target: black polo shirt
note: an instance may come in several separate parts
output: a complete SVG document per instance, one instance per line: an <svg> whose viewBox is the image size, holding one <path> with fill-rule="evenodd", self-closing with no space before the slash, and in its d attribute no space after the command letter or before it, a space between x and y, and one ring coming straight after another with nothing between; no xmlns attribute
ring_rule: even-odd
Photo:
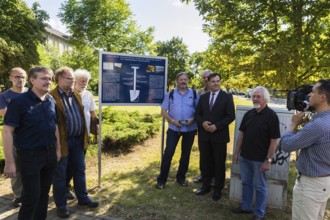
<svg viewBox="0 0 330 220"><path fill-rule="evenodd" d="M4 119L4 124L10 126L15 127L13 138L14 146L19 149L30 149L44 147L51 145L55 145L56 141L55 131L56 129L57 119L55 107L55 102L53 98L48 94L43 102L39 97L37 97L30 89L25 93L19 95L9 103Z"/></svg>
<svg viewBox="0 0 330 220"><path fill-rule="evenodd" d="M268 151L270 144L270 140L280 138L280 134L279 121L277 114L267 106L260 112L257 112L254 108L245 113L242 120L239 130L243 132L244 136L240 155L246 159L256 161L263 161L266 159Z"/></svg>

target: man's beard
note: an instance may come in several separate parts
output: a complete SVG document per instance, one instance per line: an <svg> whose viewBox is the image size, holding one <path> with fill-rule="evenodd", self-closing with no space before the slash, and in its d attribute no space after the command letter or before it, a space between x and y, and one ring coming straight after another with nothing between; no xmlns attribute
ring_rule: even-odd
<svg viewBox="0 0 330 220"><path fill-rule="evenodd" d="M262 106L258 103L255 103L254 106L255 109L258 109Z"/></svg>
<svg viewBox="0 0 330 220"><path fill-rule="evenodd" d="M183 89L187 88L187 84L183 84L185 83L179 85L181 89Z"/></svg>

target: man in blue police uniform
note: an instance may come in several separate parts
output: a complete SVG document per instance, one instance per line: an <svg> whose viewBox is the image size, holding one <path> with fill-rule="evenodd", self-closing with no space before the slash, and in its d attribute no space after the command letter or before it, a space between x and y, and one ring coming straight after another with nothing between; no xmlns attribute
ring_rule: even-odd
<svg viewBox="0 0 330 220"><path fill-rule="evenodd" d="M60 157L60 150L55 103L52 97L48 93L50 90L53 71L46 67L33 67L28 74L28 80L30 88L27 92L18 96L9 103L4 120L3 135L3 142L5 161L4 175L12 179L16 173L16 166L13 155L13 149L15 145L17 153L17 163L19 164L23 189L23 192L21 200L22 204L18 216L18 220L35 219L46 219L47 215L48 201L49 195L48 195L55 171L57 162Z"/></svg>
<svg viewBox="0 0 330 220"><path fill-rule="evenodd" d="M160 172L157 181L156 188L161 189L165 187L169 173L172 158L175 152L176 146L181 136L182 138L182 145L180 162L177 173L176 178L177 183L183 187L187 187L186 174L188 170L191 150L194 140L197 125L194 119L195 108L198 102L198 97L197 93L188 87L188 75L184 72L177 74L176 80L177 88L166 94L161 107L161 114L169 122L169 129L167 130L166 147L162 157Z"/></svg>

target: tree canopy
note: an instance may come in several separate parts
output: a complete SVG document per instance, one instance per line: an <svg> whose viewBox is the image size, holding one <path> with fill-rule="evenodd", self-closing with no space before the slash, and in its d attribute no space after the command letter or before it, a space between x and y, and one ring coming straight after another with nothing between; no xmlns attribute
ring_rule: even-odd
<svg viewBox="0 0 330 220"><path fill-rule="evenodd" d="M328 77L330 62L330 2L326 0L311 1L301 0L222 0L180 0L184 2L194 2L196 7L205 20L204 30L210 35L213 41L207 52L207 65L216 70L220 70L224 75L224 79L247 77L252 83L285 89L291 89L301 84L313 82L319 78Z"/></svg>
<svg viewBox="0 0 330 220"><path fill-rule="evenodd" d="M160 41L156 43L156 55L159 56L167 57L168 59L168 73L167 78L168 86L175 84L176 74L180 72L187 71L188 64L187 60L189 57L189 53L187 47L183 42L182 38L177 37L173 37L171 40L165 41L164 42Z"/></svg>
<svg viewBox="0 0 330 220"><path fill-rule="evenodd" d="M147 54L150 52L153 39L153 33L154 29L151 26L144 31L140 30L136 23L132 18L132 14L129 8L129 4L124 0L67 0L61 7L59 16L68 29L71 34L71 42L73 45L81 47L87 45L94 49L101 49L107 51L143 54Z"/></svg>
<svg viewBox="0 0 330 220"><path fill-rule="evenodd" d="M49 18L47 12L38 9L40 7L38 3L34 3L32 11L23 0L1 0L0 3L0 74L7 72L13 67L18 66L27 69L34 64L38 64L39 60L39 56L37 49L38 44L44 41L43 34L45 22Z"/></svg>

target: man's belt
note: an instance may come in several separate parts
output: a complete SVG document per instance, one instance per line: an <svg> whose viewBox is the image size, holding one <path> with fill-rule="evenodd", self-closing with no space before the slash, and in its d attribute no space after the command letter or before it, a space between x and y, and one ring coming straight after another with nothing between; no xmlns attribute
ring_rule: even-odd
<svg viewBox="0 0 330 220"><path fill-rule="evenodd" d="M55 148L55 145L46 145L44 146L37 147L31 148L16 148L17 151L45 151L43 150L48 151Z"/></svg>

